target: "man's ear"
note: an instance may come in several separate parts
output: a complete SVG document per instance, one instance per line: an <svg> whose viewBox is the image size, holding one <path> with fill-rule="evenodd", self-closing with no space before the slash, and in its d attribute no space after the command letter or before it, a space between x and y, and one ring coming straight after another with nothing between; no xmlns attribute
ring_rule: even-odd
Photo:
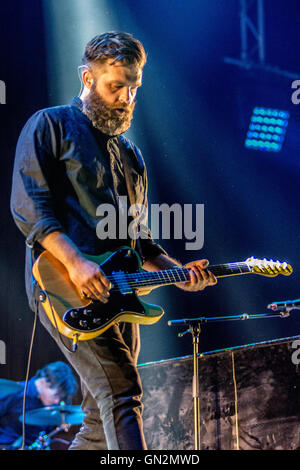
<svg viewBox="0 0 300 470"><path fill-rule="evenodd" d="M85 86L89 89L90 89L94 81L91 71L89 69L85 69L82 74L82 79Z"/></svg>

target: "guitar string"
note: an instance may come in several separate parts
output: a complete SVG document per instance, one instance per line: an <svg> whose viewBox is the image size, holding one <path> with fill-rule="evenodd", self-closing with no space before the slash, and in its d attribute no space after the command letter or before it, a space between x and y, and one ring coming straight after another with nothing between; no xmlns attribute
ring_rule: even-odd
<svg viewBox="0 0 300 470"><path fill-rule="evenodd" d="M186 281L190 279L189 273L175 272L170 273L150 275L145 275L142 273L124 273L116 275L107 275L106 277L110 280L118 279L119 276L119 282L143 283L161 281L163 282L171 280L180 281ZM252 272L248 270L246 271L241 271L224 273L224 276L232 274L241 274L249 272ZM223 275L216 272L215 273L219 278ZM123 276L124 280L121 280Z"/></svg>
<svg viewBox="0 0 300 470"><path fill-rule="evenodd" d="M147 287L172 284L182 282L186 282L190 279L189 274L189 269L187 268L178 266L178 267L165 270L150 272L143 272L127 273L121 272L120 274L116 273L115 275L106 275L107 279L112 282L113 286L109 291L113 292L119 291L128 288L128 286L132 288ZM210 266L209 268L217 277L221 277L220 273L224 272L229 273L224 275L244 274L252 272L245 260L244 262L236 262ZM115 282L117 286L114 285Z"/></svg>
<svg viewBox="0 0 300 470"><path fill-rule="evenodd" d="M127 273L121 272L119 276L125 276L127 281L131 278L135 278L134 281L139 282L139 280L144 281L158 280L168 278L171 276L175 277L175 275L179 276L185 276L187 279L179 279L180 281L188 279L187 275L190 269L186 268L179 267L167 270L150 272L139 272ZM214 274L217 274L224 271L224 266L229 274L235 274L251 272L251 270L246 263L238 263L230 265L216 266L209 267ZM115 276L111 275L105 276L109 279L114 279L118 274L117 272ZM279 273L278 269L272 272Z"/></svg>
<svg viewBox="0 0 300 470"><path fill-rule="evenodd" d="M163 278L176 275L178 276L182 275L186 276L190 270L187 268L177 267L179 268L173 268L168 270L148 272L139 272L127 273L121 272L120 276L121 275L129 276L134 277L138 277L141 279L149 280L155 277L159 277ZM229 265L224 265L223 268L219 267L213 267L215 266L210 267L210 271L217 273L224 270L225 266L227 272L237 271L241 271L246 268L247 273L250 270L246 263L245 265L241 263L239 266L236 264L229 268ZM105 276L109 279L115 277L111 275ZM116 277L118 274L116 272Z"/></svg>
<svg viewBox="0 0 300 470"><path fill-rule="evenodd" d="M121 287L126 288L128 285L132 287L149 286L153 286L161 284L173 284L179 282L185 282L190 279L186 275L188 272L188 268L179 268L163 271L150 272L140 273L142 272L132 273L121 273L120 278L117 283L118 287L114 289L119 291ZM235 269L235 274L231 268L227 270L229 275L247 274L252 272L248 265L240 263L240 267L239 270ZM107 279L115 282L115 276L107 275ZM222 277L222 275L217 276L217 270L214 270L217 277ZM278 274L279 272L275 270L274 274ZM179 277L175 279L175 273ZM241 268L247 268L246 270L242 270ZM270 274L267 270L266 274ZM124 281L121 277L125 277ZM113 287L110 291L114 291ZM233 266L236 268L236 264ZM228 274L223 274L225 276Z"/></svg>
<svg viewBox="0 0 300 470"><path fill-rule="evenodd" d="M166 270L150 272L122 273L121 275L131 276L138 277L142 280L144 279L148 281L150 277L169 276L180 275L181 273L184 275L188 273L188 268L178 266L178 267ZM240 270L243 271L246 267L246 272L252 271L251 270L246 262L235 262L231 263L216 265L209 266L209 270L217 274L221 271L221 273L224 269L228 272ZM109 279L113 279L115 277L107 275L106 277ZM276 268L275 271L276 274Z"/></svg>
<svg viewBox="0 0 300 470"><path fill-rule="evenodd" d="M170 285L178 283L186 282L189 280L187 279L166 279L162 280L162 279L158 280L140 281L126 281L119 280L118 284L117 282L117 288L114 284L113 286L110 290L110 292L114 292L119 291L128 287L136 288L167 285ZM237 273L237 275L240 274L251 274L251 271L241 273ZM114 282L111 283L115 282L115 279L110 279ZM265 273L268 274L270 273Z"/></svg>
<svg viewBox="0 0 300 470"><path fill-rule="evenodd" d="M157 285L160 283L164 284L181 282L185 282L189 280L188 268L179 267L168 270L152 272L140 273L142 272L132 273L121 273L120 277L125 277L124 280L120 278L117 282L119 288L114 289L118 291L120 287L126 288L128 285L133 287L146 286ZM236 269L238 264L239 266L237 274L251 272L246 263L231 263ZM108 280L116 282L116 277L109 275L106 276ZM243 272L240 268L247 268L247 270ZM230 266L229 265L222 265L225 267ZM231 267L228 271L232 271ZM110 291L114 291L113 287ZM221 267L219 270L222 271ZM214 267L212 265L211 269ZM177 278L174 276L177 275Z"/></svg>
<svg viewBox="0 0 300 470"><path fill-rule="evenodd" d="M176 274L177 275L183 274L184 275L188 274L189 270L188 268L180 267L176 268L174 268L166 270L159 271L147 272L126 273L127 276L151 277L156 276L167 276ZM222 272L226 267L226 271L231 272L229 271L241 270L247 268L247 271L249 271L247 264L242 264L242 263L238 265L236 264L231 267L228 266L230 265L218 266L216 267L212 266L208 269L213 272L217 272L221 271Z"/></svg>

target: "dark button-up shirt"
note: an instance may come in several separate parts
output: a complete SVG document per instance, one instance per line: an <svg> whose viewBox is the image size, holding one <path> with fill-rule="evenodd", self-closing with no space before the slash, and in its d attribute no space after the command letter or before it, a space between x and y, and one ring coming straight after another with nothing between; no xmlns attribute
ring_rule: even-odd
<svg viewBox="0 0 300 470"><path fill-rule="evenodd" d="M142 208L141 220L147 220L147 176L144 161L140 151L135 145L123 136L107 136L95 128L87 116L82 113L82 101L77 97L68 105L46 108L35 113L27 122L21 132L17 145L13 176L11 203L11 211L16 224L26 238L26 288L30 306L34 309L34 282L31 272L33 262L42 250L39 241L51 232L58 231L66 233L82 252L95 255L126 245L133 245L130 237L120 239L117 223L115 239L113 233L106 239L97 235L97 226L105 216L96 209L107 203L115 208L118 215L120 196L128 196L120 148L127 153L130 163L130 171L135 203ZM144 259L152 258L165 251L153 241L148 227L147 236L141 239L141 248Z"/></svg>

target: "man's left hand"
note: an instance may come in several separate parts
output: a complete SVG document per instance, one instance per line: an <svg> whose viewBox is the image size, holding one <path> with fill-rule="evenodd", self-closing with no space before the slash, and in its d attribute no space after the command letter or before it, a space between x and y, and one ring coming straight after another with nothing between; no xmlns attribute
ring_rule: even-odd
<svg viewBox="0 0 300 470"><path fill-rule="evenodd" d="M179 283L175 285L184 291L194 292L199 291L205 289L205 287L214 285L217 283L217 279L215 277L211 272L206 270L209 264L208 260L197 260L199 261L194 261L186 264L184 267L189 269L190 281L183 283Z"/></svg>

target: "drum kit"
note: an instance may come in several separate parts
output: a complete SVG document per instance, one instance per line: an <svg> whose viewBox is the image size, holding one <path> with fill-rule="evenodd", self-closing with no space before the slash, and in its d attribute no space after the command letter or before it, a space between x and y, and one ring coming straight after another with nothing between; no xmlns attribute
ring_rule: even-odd
<svg viewBox="0 0 300 470"><path fill-rule="evenodd" d="M59 442L65 445L69 445L71 443L55 436L62 431L68 432L72 425L81 425L84 415L81 409L80 405L66 405L63 401L59 405L49 406L31 410L26 412L24 416L24 420L25 424L47 428L54 427L53 431L49 433L42 431L33 443L25 447L25 450L50 450L50 446L54 441ZM23 390L23 386L16 382L4 379L0 379L0 395L7 395L19 392ZM1 450L19 450L22 444L22 436L16 440L13 445L6 446ZM19 421L23 422L23 417L21 414Z"/></svg>

